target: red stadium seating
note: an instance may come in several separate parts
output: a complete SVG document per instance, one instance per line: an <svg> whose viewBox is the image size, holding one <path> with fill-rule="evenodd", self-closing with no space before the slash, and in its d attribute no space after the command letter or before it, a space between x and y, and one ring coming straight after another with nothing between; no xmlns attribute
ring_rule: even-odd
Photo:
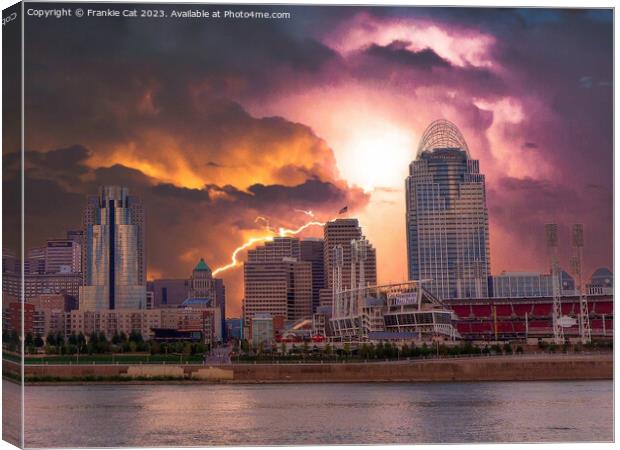
<svg viewBox="0 0 620 450"><path fill-rule="evenodd" d="M496 305L496 316L499 317L511 317L512 313L512 309L511 305Z"/></svg>
<svg viewBox="0 0 620 450"><path fill-rule="evenodd" d="M526 322L524 319L527 312L527 328L530 336L552 336L553 325L552 318L552 301L549 297L544 299L515 299L515 303L496 303L495 308L498 338L504 339L522 338L526 333ZM463 338L476 339L492 339L495 333L492 304L493 300L489 298L489 303L460 301L460 304L451 307L460 319L457 323L457 329ZM590 322L593 333L598 336L602 336L604 327L606 336L613 336L613 302L609 297L597 299L589 298L589 305ZM574 298L565 298L562 304L562 314L577 318L579 311L579 301ZM569 336L577 336L579 332L578 324L563 330Z"/></svg>
<svg viewBox="0 0 620 450"><path fill-rule="evenodd" d="M533 308L533 316L539 317L542 316L550 316L552 308L552 304L535 304Z"/></svg>
<svg viewBox="0 0 620 450"><path fill-rule="evenodd" d="M490 318L492 315L491 306L489 305L472 305L472 311L473 315L477 318Z"/></svg>
<svg viewBox="0 0 620 450"><path fill-rule="evenodd" d="M603 321L599 319L595 319L591 321L590 325L591 329L596 330L602 329L603 327Z"/></svg>
<svg viewBox="0 0 620 450"><path fill-rule="evenodd" d="M526 313L531 317L532 315L532 305L530 304L515 304L513 306L515 314L519 317L524 317Z"/></svg>
<svg viewBox="0 0 620 450"><path fill-rule="evenodd" d="M561 310L562 314L567 315L571 315L575 312L573 311L578 311L579 308L578 305L576 309L574 309L575 304L571 302L572 303L564 303L564 301L561 305Z"/></svg>
<svg viewBox="0 0 620 450"><path fill-rule="evenodd" d="M510 333L514 332L513 331L513 327L511 322L498 322L497 326L498 330L498 332L505 333L509 332Z"/></svg>
<svg viewBox="0 0 620 450"><path fill-rule="evenodd" d="M528 325L530 329L540 329L552 327L552 322L548 320L533 320L535 321L530 321Z"/></svg>
<svg viewBox="0 0 620 450"><path fill-rule="evenodd" d="M470 305L451 305L451 309L460 317L458 318L466 318L470 316L471 312L471 310Z"/></svg>
<svg viewBox="0 0 620 450"><path fill-rule="evenodd" d="M481 323L472 323L471 326L472 333L478 333L491 332L492 330L492 324L489 322L483 322Z"/></svg>
<svg viewBox="0 0 620 450"><path fill-rule="evenodd" d="M458 324L457 322L457 328L458 332L462 334L465 333L470 333L471 331L471 325L468 323L463 322L459 322Z"/></svg>
<svg viewBox="0 0 620 450"><path fill-rule="evenodd" d="M597 314L612 314L613 312L613 303L611 302L597 302L596 304L595 302L594 312ZM592 305L589 306L590 312L592 312Z"/></svg>

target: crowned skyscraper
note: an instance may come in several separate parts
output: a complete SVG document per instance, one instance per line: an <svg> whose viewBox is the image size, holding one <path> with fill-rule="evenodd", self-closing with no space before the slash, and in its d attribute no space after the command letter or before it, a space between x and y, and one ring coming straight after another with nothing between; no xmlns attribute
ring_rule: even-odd
<svg viewBox="0 0 620 450"><path fill-rule="evenodd" d="M83 216L84 232L84 250L83 254L84 286L80 288L79 308L87 310L105 309L144 308L146 299L144 242L144 215L142 205L136 197L129 197L127 187L105 186L100 188L98 196L90 197Z"/></svg>
<svg viewBox="0 0 620 450"><path fill-rule="evenodd" d="M406 220L408 267L408 277L412 280L429 280L424 285L437 297L445 299L456 298L488 297L487 279L490 274L489 232L484 175L479 172L479 161L470 158L469 149L462 135L455 125L445 119L432 122L424 133L419 145L416 160L409 165L409 175L406 180Z"/></svg>

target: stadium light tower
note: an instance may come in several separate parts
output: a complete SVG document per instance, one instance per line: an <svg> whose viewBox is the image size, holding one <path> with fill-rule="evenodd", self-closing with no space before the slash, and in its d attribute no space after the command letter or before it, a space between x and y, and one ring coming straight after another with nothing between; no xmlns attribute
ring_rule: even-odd
<svg viewBox="0 0 620 450"><path fill-rule="evenodd" d="M584 236L582 224L574 224L571 231L572 251L573 254L571 260L572 270L577 280L577 287L579 291L579 297L580 308L579 317L579 329L581 341L584 345L591 341L591 330L589 320L589 316L586 292L583 283L583 256Z"/></svg>
<svg viewBox="0 0 620 450"><path fill-rule="evenodd" d="M547 247L550 255L551 263L552 288L553 296L553 328L554 342L557 344L563 344L564 340L563 329L560 322L561 316L561 298L559 274L558 249L558 224L545 224L545 235Z"/></svg>

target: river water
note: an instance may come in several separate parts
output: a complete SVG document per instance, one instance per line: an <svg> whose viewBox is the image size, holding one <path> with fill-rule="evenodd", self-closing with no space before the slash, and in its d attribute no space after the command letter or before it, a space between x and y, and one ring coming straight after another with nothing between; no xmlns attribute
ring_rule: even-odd
<svg viewBox="0 0 620 450"><path fill-rule="evenodd" d="M25 392L25 446L30 447L83 447L338 444L594 441L613 441L613 381L568 381L560 382L401 383L238 385L139 385L26 386Z"/></svg>

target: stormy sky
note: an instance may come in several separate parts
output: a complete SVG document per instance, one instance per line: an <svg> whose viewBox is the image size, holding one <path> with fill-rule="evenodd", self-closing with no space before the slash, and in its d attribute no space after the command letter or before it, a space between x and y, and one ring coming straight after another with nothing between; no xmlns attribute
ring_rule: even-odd
<svg viewBox="0 0 620 450"><path fill-rule="evenodd" d="M229 262L231 252L249 238L264 235L266 226L296 228L310 218L300 210L312 210L320 221L332 219L342 206L349 205L349 216L359 217L368 238L377 249L379 281L396 281L406 277L404 179L424 129L434 119L445 118L457 124L487 179L492 270L548 270L543 240L543 224L552 221L562 224L563 262L567 266L568 225L584 222L586 237L585 270L612 263L612 10L478 9L457 8L265 7L254 5L236 9L291 12L291 19L163 19L75 18L26 20L25 58L26 246L38 245L79 225L85 198L103 184L123 184L143 199L147 213L148 277L187 277L200 256L214 269ZM230 315L238 314L242 295L241 269L224 272ZM14 162L16 142L4 146L4 165ZM305 236L321 236L320 227L308 227ZM180 5L163 9L190 9ZM227 9L213 5L205 10Z"/></svg>

